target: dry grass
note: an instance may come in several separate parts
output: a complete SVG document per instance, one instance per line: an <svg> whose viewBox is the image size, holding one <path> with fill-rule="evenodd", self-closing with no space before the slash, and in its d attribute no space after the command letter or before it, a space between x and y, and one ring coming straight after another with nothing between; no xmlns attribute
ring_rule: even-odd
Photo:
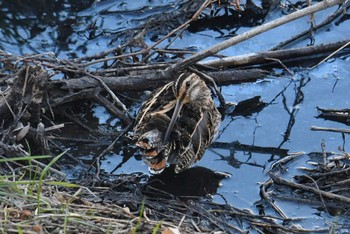
<svg viewBox="0 0 350 234"><path fill-rule="evenodd" d="M94 203L83 197L87 194L97 198L96 195L87 188L79 185L61 181L53 175L46 175L49 165L43 169L30 165L22 168L12 169L10 174L0 176L0 229L2 233L135 233L142 230L151 233L159 228L160 222L146 219L136 213L132 213L129 208L112 204ZM175 226L166 222L162 222L162 228ZM6 166L11 167L8 162L1 164L2 171Z"/></svg>

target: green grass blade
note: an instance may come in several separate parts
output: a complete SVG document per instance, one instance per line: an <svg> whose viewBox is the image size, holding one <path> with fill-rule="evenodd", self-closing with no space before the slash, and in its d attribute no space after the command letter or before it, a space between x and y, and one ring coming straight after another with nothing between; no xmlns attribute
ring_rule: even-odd
<svg viewBox="0 0 350 234"><path fill-rule="evenodd" d="M5 162L22 161L29 161L33 159L42 159L49 158L52 156L46 155L41 155L39 156L26 156L20 157L8 158L4 158L0 159L0 163Z"/></svg>
<svg viewBox="0 0 350 234"><path fill-rule="evenodd" d="M141 221L143 214L145 205L145 201L143 199L143 202L142 202L140 211L139 218L138 218L136 226L133 228L132 233L132 234L136 234L137 231L141 223Z"/></svg>
<svg viewBox="0 0 350 234"><path fill-rule="evenodd" d="M37 197L37 208L39 212L40 210L40 200L42 185L44 177L49 170L49 168L59 160L68 150L65 151L54 158L53 159L43 170L40 176L39 183L38 182Z"/></svg>
<svg viewBox="0 0 350 234"><path fill-rule="evenodd" d="M152 234L157 234L161 226L162 222L159 222L155 227L152 232Z"/></svg>
<svg viewBox="0 0 350 234"><path fill-rule="evenodd" d="M44 181L42 182L48 185L52 185L65 187L72 188L77 188L81 187L79 185L66 182L56 181Z"/></svg>

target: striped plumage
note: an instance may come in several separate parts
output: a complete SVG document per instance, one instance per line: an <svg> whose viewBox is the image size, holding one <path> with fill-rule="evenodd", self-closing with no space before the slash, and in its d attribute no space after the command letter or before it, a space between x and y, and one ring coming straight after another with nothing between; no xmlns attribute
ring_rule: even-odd
<svg viewBox="0 0 350 234"><path fill-rule="evenodd" d="M175 173L178 173L189 167L203 156L205 149L209 146L217 132L221 119L221 115L215 106L211 96L210 90L202 79L194 73L182 73L175 81L169 83L152 93L148 99L142 105L135 121L134 130L134 137L136 144L140 148L145 160L149 167L151 173L156 174L162 172L165 167L167 162L171 164L175 164Z"/></svg>

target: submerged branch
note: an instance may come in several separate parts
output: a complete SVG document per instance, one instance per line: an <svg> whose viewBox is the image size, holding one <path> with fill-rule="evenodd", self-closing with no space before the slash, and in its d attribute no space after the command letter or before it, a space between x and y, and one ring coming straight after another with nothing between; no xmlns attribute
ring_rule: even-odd
<svg viewBox="0 0 350 234"><path fill-rule="evenodd" d="M288 151L287 149L283 149L272 147L263 147L259 146L249 145L242 144L238 142L230 142L232 143L224 142L213 142L210 147L211 148L230 149L237 151L254 152L254 153L269 154L278 155L282 157L288 155Z"/></svg>

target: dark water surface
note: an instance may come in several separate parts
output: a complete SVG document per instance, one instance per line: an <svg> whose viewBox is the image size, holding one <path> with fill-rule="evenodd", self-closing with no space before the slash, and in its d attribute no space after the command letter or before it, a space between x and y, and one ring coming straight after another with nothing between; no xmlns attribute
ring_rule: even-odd
<svg viewBox="0 0 350 234"><path fill-rule="evenodd" d="M234 147L235 141L245 145L283 149L293 152L303 152L308 153L321 151L321 141L325 141L327 151L337 151L338 146L344 146L346 152L349 148L349 138L338 133L310 131L310 126L318 126L336 128L347 128L342 124L317 118L318 113L316 107L335 108L349 108L350 68L349 64L350 60L349 56L342 56L328 61L311 70L303 68L291 67L292 75L278 69L274 70L275 75L253 83L225 86L221 88L227 102L237 102L261 95L261 100L268 104L262 111L246 117L239 117L226 116L221 125L219 136L211 148L207 150L202 160L195 165L229 173L231 177L222 181L222 187L217 191L234 207L251 209L254 213L258 212L255 202L260 200L259 183L268 180L266 173L274 162L284 156L266 152L243 151ZM0 49L15 54L54 52L59 58L74 58L97 53L122 43L124 39L121 33L142 25L144 17L151 17L154 13L172 10L178 1L80 1L73 0L59 1L37 1L0 1ZM172 44L173 48L190 48L194 51L202 50L225 39L231 35L249 30L249 24L242 22L231 22L224 27L205 27L184 32L183 36ZM225 50L222 54L229 55L237 55L260 51L265 51L309 26L307 16L294 22L265 33ZM301 223L305 228L328 227L332 222L350 222L340 217L332 217L324 212L320 212L313 206L283 201L276 201L288 217L302 217ZM315 44L350 39L350 22L345 19L318 31L315 35ZM99 106L94 106L92 112L94 123L99 129L109 131L120 122ZM148 172L145 164L137 157L132 157L113 173ZM89 144L83 149L73 144L69 147L87 161L96 154L93 149L103 149L109 144L105 142L100 144ZM109 154L102 163L102 168L110 172L124 159L125 151L117 149L115 154ZM287 166L286 178L301 172L296 168L305 165L309 158L306 154ZM266 16L265 21L269 21L281 16L283 12L279 7ZM316 14L315 21L320 22L337 8L333 8ZM310 42L310 38L297 42L293 47L307 46ZM145 38L146 44L152 44L155 39L153 34ZM142 100L134 96L140 100L129 108L133 114ZM213 199L217 202L225 202L221 196L216 195ZM258 19L250 25L261 24L263 19Z"/></svg>

